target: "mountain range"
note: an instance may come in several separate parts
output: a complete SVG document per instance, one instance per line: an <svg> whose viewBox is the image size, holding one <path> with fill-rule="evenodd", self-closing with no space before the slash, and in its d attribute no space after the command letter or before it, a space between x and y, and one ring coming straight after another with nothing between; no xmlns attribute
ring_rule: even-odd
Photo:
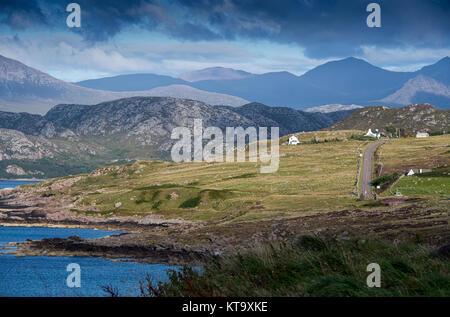
<svg viewBox="0 0 450 317"><path fill-rule="evenodd" d="M446 57L434 64L425 67L415 72L396 72L383 69L372 65L363 60L352 57L323 64L299 76L286 72L276 72L261 74L253 74L238 70L220 67L215 67L183 74L178 78L153 74L132 74L89 80L76 83L67 83L12 59L0 56L0 110L7 111L43 114L56 104L66 103L87 104L91 105L106 101L137 96L163 96L196 100L215 105L241 106L253 101L271 106L286 106L302 110L313 107L329 104L387 105L396 107L413 103L430 103L445 109L450 108L450 58Z"/></svg>
<svg viewBox="0 0 450 317"><path fill-rule="evenodd" d="M416 72L394 72L377 67L361 59L351 57L341 60L328 62L313 69L300 76L287 72L276 72L261 74L253 74L237 70L217 67L184 74L177 78L170 78L164 77L164 84L180 84L193 87L205 91L220 93L239 97L249 101L258 102L271 106L286 106L301 109L328 104L336 104L383 105L398 106L414 103L432 103L441 108L450 108L450 58L446 57L434 64L424 67ZM131 75L114 76L114 84L108 85L108 78L79 82L75 84L88 88L96 88L114 91L120 91L118 87L125 87L129 90L146 89L153 89L157 83L153 80L138 82L133 88L129 81Z"/></svg>
<svg viewBox="0 0 450 317"><path fill-rule="evenodd" d="M43 114L56 104L65 103L96 104L101 102L136 96L168 96L198 100L211 104L239 106L249 102L241 98L213 92L201 91L193 87L178 84L185 82L181 80L172 81L171 77L152 75L133 75L122 77L117 85L124 88L120 90L115 86L116 82L114 78L106 81L105 86L97 81L89 82L94 88L88 88L59 80L47 74L23 64L15 60L0 56L0 111L25 112L39 114ZM147 90L131 91L125 91L131 86L139 88L139 83L145 83ZM112 85L116 91L102 90ZM174 85L161 87L161 83Z"/></svg>
<svg viewBox="0 0 450 317"><path fill-rule="evenodd" d="M69 104L61 104L54 107L44 115L39 115L24 113L0 112L0 178L17 177L12 171L19 171L21 177L30 177L38 175L42 177L53 177L71 174L88 172L99 166L139 159L169 159L171 147L175 141L170 139L172 129L181 126L192 128L194 119L203 119L203 126L214 126L223 129L227 127L279 127L281 135L302 131L318 130L331 125L347 116L353 110L328 113L309 113L285 107L270 107L262 104L252 103L240 107L222 106L214 106L198 101L166 97L131 97L93 105Z"/></svg>

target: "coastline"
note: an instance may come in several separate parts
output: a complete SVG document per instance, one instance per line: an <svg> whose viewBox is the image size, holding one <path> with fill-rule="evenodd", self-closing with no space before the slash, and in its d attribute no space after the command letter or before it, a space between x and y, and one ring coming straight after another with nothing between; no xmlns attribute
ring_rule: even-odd
<svg viewBox="0 0 450 317"><path fill-rule="evenodd" d="M168 227L166 223L160 224L151 223L145 225L127 221L123 222L114 221L98 223L94 222L62 221L30 221L26 219L18 221L0 221L0 227L24 227L59 228L76 229L80 228L96 230L118 231L114 234L99 238L83 239L75 235L67 238L46 238L39 240L29 240L12 243L17 249L8 252L18 257L33 256L45 256L56 257L60 256L75 257L98 257L117 260L126 259L130 261L147 264L186 265L200 265L205 263L212 254L218 254L213 246L201 246L197 248L167 240L167 235L154 232ZM151 242L141 237L151 233L155 233ZM181 228L172 228L177 232Z"/></svg>
<svg viewBox="0 0 450 317"><path fill-rule="evenodd" d="M13 179L1 179L0 177L0 181L12 181L10 182L19 181L35 181L40 182L48 180L49 179L41 179L33 178Z"/></svg>
<svg viewBox="0 0 450 317"><path fill-rule="evenodd" d="M444 203L431 206L423 202L412 202L390 207L383 206L366 209L349 209L283 218L279 217L251 221L233 222L218 220L192 221L178 218L170 219L157 214L150 213L143 215L118 216L107 217L71 211L72 196L63 197L54 195L46 195L45 191L32 188L19 188L0 195L0 225L5 226L73 228L83 228L127 232L97 239L82 239L76 236L65 239L46 239L21 243L17 244L16 256L88 256L108 258L131 258L137 262L150 263L195 265L209 260L212 255L224 255L256 248L268 243L286 243L303 234L318 234L340 239L348 239L352 236L363 239L372 236L403 240L413 239L417 230L422 233L424 242L438 247L450 239L448 228L448 213ZM55 191L59 191L61 186L70 186L73 182L65 180L53 185ZM411 219L415 222L413 226L404 219Z"/></svg>
<svg viewBox="0 0 450 317"><path fill-rule="evenodd" d="M48 223L22 223L16 222L18 223L8 222L0 222L0 227L28 227L55 228L80 229L104 230L104 228L96 227L94 227L88 224L84 225L66 224L60 223L62 224ZM111 231L123 231L118 228L114 228L116 229L108 230Z"/></svg>

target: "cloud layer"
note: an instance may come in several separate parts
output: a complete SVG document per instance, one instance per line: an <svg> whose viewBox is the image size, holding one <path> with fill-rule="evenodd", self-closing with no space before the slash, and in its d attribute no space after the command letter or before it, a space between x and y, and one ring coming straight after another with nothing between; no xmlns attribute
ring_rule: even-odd
<svg viewBox="0 0 450 317"><path fill-rule="evenodd" d="M342 57L354 56L362 58L378 66L394 70L410 71L435 62L450 53L450 1L446 0L207 0L14 0L1 0L0 5L0 54L13 58L65 80L74 81L126 73L150 72L175 76L187 71L216 66L230 67L256 73L287 70L298 75L324 62ZM72 1L80 4L82 12L82 28L68 28L66 24L66 5ZM368 28L366 24L366 5L372 2L380 3L382 10L382 28Z"/></svg>
<svg viewBox="0 0 450 317"><path fill-rule="evenodd" d="M434 0L378 0L382 9L382 28L368 28L365 21L368 14L365 9L367 4L375 1L359 0L200 0L129 0L125 1L121 0L74 0L82 7L82 28L69 30L79 34L87 41L93 43L105 41L114 37L123 31L135 27L163 34L171 38L188 41L216 41L244 39L253 40L268 40L280 43L297 44L305 49L306 56L316 58L347 56L361 54L361 46L374 46L393 48L412 46L420 48L440 48L450 46L450 2ZM0 2L0 22L6 24L13 30L24 30L38 27L60 29L65 29L66 7L68 1L15 0Z"/></svg>

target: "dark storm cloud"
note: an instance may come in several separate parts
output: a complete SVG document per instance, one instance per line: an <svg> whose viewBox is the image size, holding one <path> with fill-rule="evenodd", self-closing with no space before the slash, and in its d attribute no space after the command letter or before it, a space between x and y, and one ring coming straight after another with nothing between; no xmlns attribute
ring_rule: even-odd
<svg viewBox="0 0 450 317"><path fill-rule="evenodd" d="M21 0L0 0L0 23L9 25L12 28L20 30L39 25L44 25L48 23L46 16L43 14L42 10L37 3L33 1Z"/></svg>
<svg viewBox="0 0 450 317"><path fill-rule="evenodd" d="M295 43L305 48L308 56L317 58L358 54L361 45L374 45L378 47L400 47L409 46L431 48L449 47L450 43L450 1L424 0L303 0L163 0L155 1L133 0L129 1L117 0L104 1L72 0L82 6L82 28L70 30L79 33L87 40L93 42L107 40L128 27L139 27L160 32L174 38L194 41L203 40L265 39L282 43ZM56 28L64 28L66 15L65 7L70 1L16 1L0 1L0 20L14 29L23 29L41 25ZM366 23L366 5L372 2L378 2L382 8L382 28L367 28Z"/></svg>

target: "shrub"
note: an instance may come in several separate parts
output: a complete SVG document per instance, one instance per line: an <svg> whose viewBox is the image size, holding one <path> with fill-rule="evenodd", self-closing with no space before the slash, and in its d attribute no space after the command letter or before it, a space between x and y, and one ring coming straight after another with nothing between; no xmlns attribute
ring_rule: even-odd
<svg viewBox="0 0 450 317"><path fill-rule="evenodd" d="M381 176L373 180L372 179L371 185L374 186L381 186L385 184L387 184L393 181L399 176L398 173L395 172L392 174Z"/></svg>
<svg viewBox="0 0 450 317"><path fill-rule="evenodd" d="M201 200L201 199L198 195L197 197L191 198L183 202L179 207L184 209L193 208L197 207L199 204Z"/></svg>

